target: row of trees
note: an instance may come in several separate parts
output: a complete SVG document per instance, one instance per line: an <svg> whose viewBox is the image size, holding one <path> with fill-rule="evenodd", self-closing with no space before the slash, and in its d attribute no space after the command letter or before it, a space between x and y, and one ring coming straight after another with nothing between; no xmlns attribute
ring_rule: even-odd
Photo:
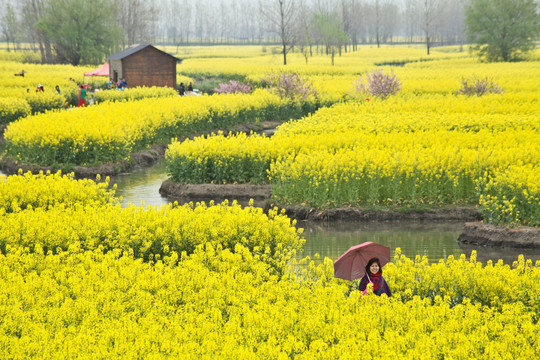
<svg viewBox="0 0 540 360"><path fill-rule="evenodd" d="M233 44L237 43L260 44L280 44L280 51L283 55L283 63L287 64L287 54L294 49L302 52L307 62L314 52L321 49L332 57L344 51L356 50L358 45L368 43L379 45L392 42L425 43L427 55L433 45L452 44L464 44L468 40L486 44L485 36L506 38L511 45L516 43L513 32L520 32L521 51L530 47L538 32L538 19L537 0L269 0L69 0L0 0L0 27L4 40L13 48L17 42L29 42L41 51L43 62L61 61L76 64L80 62L99 62L106 54L132 44L146 42L181 45L190 44ZM516 56L516 52L504 50L505 56L495 56L484 48L479 49L491 60L509 60ZM519 23L522 29L514 31Z"/></svg>

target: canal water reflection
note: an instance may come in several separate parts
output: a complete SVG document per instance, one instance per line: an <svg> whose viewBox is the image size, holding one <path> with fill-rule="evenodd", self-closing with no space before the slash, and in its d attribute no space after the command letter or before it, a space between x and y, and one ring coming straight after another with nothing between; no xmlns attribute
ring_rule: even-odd
<svg viewBox="0 0 540 360"><path fill-rule="evenodd" d="M414 259L416 255L425 256L431 261L437 261L442 258L446 259L450 254L458 258L463 252L456 241L463 227L463 223L453 222L448 223L420 222L340 222L324 223L302 222L297 225L304 228L304 235L306 242L304 249L304 255L318 254L336 259L351 246L368 241L376 242L390 247L392 258L397 247L401 248L401 252L408 257Z"/></svg>
<svg viewBox="0 0 540 360"><path fill-rule="evenodd" d="M473 250L477 250L477 259L484 263L488 260L496 261L501 259L510 264L517 259L519 254L524 254L533 261L540 260L540 250L479 247L475 246L464 246L456 242L463 227L463 223L459 222L331 222L322 223L299 222L296 226L304 229L303 235L306 240L303 252L298 257L309 256L313 258L319 253L320 258L314 262L322 262L323 257L329 257L334 260L351 246L367 241L377 242L391 247L393 255L396 248L400 247L403 254L412 259L417 255L426 256L430 262L436 262L440 259L446 259L451 255L458 257L464 253L468 258ZM111 180L118 185L117 195L123 197L122 205L126 207L129 202L139 206L142 200L145 205L159 206L168 203L166 198L161 197L159 190L161 183L167 179L165 162L162 160L153 167L135 170L128 174L119 175Z"/></svg>
<svg viewBox="0 0 540 360"><path fill-rule="evenodd" d="M484 263L488 260L496 261L502 258L506 264L512 264L520 254L524 254L526 258L535 261L540 260L540 249L521 249L490 247L483 247L458 244L457 239L462 229L463 224L459 222L330 222L323 223L304 222L298 222L297 227L303 228L303 235L306 240L303 252L298 254L298 258L309 256L314 259L318 253L320 257L314 261L320 263L325 256L334 260L351 246L367 241L377 242L391 247L393 256L396 248L400 247L403 254L412 259L417 255L426 256L430 262L436 262L440 259L445 259L451 255L458 257L462 254L469 256L473 250L477 251L477 259ZM116 195L122 197L122 206L126 206L130 203L135 205L156 206L167 204L168 200L159 194L159 189L163 181L167 179L165 162L163 160L151 168L136 169L129 173L119 175L111 178L111 184L117 184Z"/></svg>

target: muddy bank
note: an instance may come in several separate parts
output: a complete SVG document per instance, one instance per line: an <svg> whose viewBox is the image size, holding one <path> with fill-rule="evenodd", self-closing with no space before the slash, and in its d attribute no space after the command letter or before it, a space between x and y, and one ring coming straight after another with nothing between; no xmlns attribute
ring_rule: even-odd
<svg viewBox="0 0 540 360"><path fill-rule="evenodd" d="M493 246L502 247L521 248L540 249L540 228L523 226L514 229L501 226L497 226L480 222L469 222L464 225L463 231L459 236L458 241L463 244L469 244L479 246Z"/></svg>
<svg viewBox="0 0 540 360"><path fill-rule="evenodd" d="M131 154L128 159L113 163L108 163L96 166L76 166L71 169L63 169L63 173L74 172L76 179L87 178L95 179L98 174L103 178L106 176L113 176L130 170L136 167L147 167L151 166L164 157L168 145L155 145L150 149ZM283 123L278 121L270 121L254 124L239 124L234 126L229 130L221 130L215 129L178 138L181 140L191 138L221 131L225 137L230 133L236 133L243 132L248 133L252 132L262 134L266 136L271 136L275 128ZM8 174L17 174L20 168L24 172L30 171L34 173L45 171L57 172L59 168L20 163L9 157L4 157L0 159L0 170ZM3 135L6 125L0 126L0 147L5 143Z"/></svg>
<svg viewBox="0 0 540 360"><path fill-rule="evenodd" d="M284 207L286 214L290 217L298 220L321 221L422 221L466 221L481 220L481 214L479 210L473 207L437 208L432 209L404 210L399 208L393 209L372 209L350 208L339 208L319 210L315 208L297 207Z"/></svg>
<svg viewBox="0 0 540 360"><path fill-rule="evenodd" d="M213 200L216 202L220 202L226 199L234 199L238 200L242 203L247 202L251 199L258 202L267 203L271 193L271 185L235 184L226 184L222 185L214 184L182 184L169 180L165 180L159 189L159 193L170 201L177 201L180 203L191 201L203 201L207 202Z"/></svg>
<svg viewBox="0 0 540 360"><path fill-rule="evenodd" d="M151 149L136 153L130 155L129 159L114 163L108 163L97 166L76 166L72 169L64 169L63 173L73 172L76 179L86 178L95 179L98 174L103 178L107 176L112 176L129 170L136 166L147 167L152 165L165 156L166 145L157 145ZM29 165L18 162L9 157L3 157L0 161L0 169L8 174L17 174L20 168L24 173L30 171L33 173L37 173L41 171L45 172L50 171L54 173L60 169L53 167L49 167L34 165Z"/></svg>
<svg viewBox="0 0 540 360"><path fill-rule="evenodd" d="M226 199L237 199L239 204L246 205L252 198L255 206L262 207L265 211L276 206L281 209L292 219L315 221L392 221L396 220L461 221L481 221L481 213L476 207L448 207L405 211L401 209L370 209L348 208L337 208L320 210L312 207L290 206L281 206L271 201L271 185L233 184L220 185L216 184L182 184L167 180L159 188L159 193L170 201L175 201L182 203L193 201L211 201L220 202Z"/></svg>

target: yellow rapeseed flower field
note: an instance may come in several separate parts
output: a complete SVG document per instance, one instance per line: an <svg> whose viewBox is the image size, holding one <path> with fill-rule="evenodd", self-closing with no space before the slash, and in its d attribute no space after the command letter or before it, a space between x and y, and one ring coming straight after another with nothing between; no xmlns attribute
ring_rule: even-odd
<svg viewBox="0 0 540 360"><path fill-rule="evenodd" d="M393 261L382 269L394 296L360 296L355 284L333 278L333 260L327 258L320 264L294 258L305 242L295 224L282 213L231 203L122 208L107 181L74 180L72 174L22 174L0 178L0 358L161 359L370 359L375 357L422 359L444 358L461 359L534 359L540 357L540 266L521 256L513 264L477 262L475 254L430 262L424 257L409 259L395 248ZM307 202L319 206L370 204L481 203L490 222L540 224L539 63L479 64L464 53L436 51L427 60L419 48L362 48L359 52L344 54L332 68L327 57L311 58L306 66L300 54L291 55L288 69L307 77L318 91L320 104L290 103L261 89L252 94L182 98L174 97L108 102L84 109L50 112L11 122L5 133L7 153L25 162L87 164L120 159L134 151L190 132L230 126L241 122L295 118L312 110L310 116L283 124L272 138L253 135L210 136L171 144L167 155L171 177L185 181L244 182L273 182L275 196L283 203ZM236 59L226 47L221 58L202 61L185 52L184 73L240 73L255 82L267 73L284 71L272 49L249 48ZM387 58L405 65L391 69L403 82L401 93L383 100L355 93L353 83L366 72L381 67L388 71ZM505 93L474 97L455 94L462 78L487 75L503 88ZM22 107L7 90L0 105ZM314 112L318 105L340 102Z"/></svg>
<svg viewBox="0 0 540 360"><path fill-rule="evenodd" d="M384 100L354 94L352 83L343 81L344 75L335 76L328 83L340 86L333 92L354 100L318 110L315 114L282 125L271 139L260 136L230 136L225 139L219 136L172 143L168 150L169 172L172 179L185 182L272 182L275 199L282 204L306 203L318 207L366 205L482 204L487 218L496 223L502 222L537 226L540 222L540 197L537 184L540 168L540 129L538 97L540 93L540 62L509 64L480 64L468 58L415 62L393 70L403 80L403 91ZM503 89L505 93L480 96L457 95L461 79L478 77L480 73L491 78Z"/></svg>
<svg viewBox="0 0 540 360"><path fill-rule="evenodd" d="M0 345L0 358L120 358L249 359L370 359L375 353L385 357L427 359L446 357L458 359L537 358L540 353L538 320L540 315L540 263L534 264L520 256L513 264L477 262L476 256L443 259L431 264L426 257L406 258L397 247L392 262L385 266L384 275L393 292L392 297L359 294L353 283L333 278L333 261L327 258L317 266L308 258L298 261L292 255L302 247L303 240L292 222L285 215L272 211L267 215L260 209L233 204L170 206L145 210L134 206L122 209L105 183L98 184L88 180L74 180L71 175L27 173L0 178Z"/></svg>

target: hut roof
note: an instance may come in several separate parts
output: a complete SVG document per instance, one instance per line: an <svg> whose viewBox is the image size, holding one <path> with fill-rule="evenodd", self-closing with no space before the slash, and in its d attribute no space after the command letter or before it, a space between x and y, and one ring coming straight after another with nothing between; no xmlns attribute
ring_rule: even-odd
<svg viewBox="0 0 540 360"><path fill-rule="evenodd" d="M151 47L164 54L173 58L177 61L181 61L181 59L179 59L149 44L136 44L131 46L124 50L114 54L108 57L107 60L120 60L132 55L148 47Z"/></svg>

